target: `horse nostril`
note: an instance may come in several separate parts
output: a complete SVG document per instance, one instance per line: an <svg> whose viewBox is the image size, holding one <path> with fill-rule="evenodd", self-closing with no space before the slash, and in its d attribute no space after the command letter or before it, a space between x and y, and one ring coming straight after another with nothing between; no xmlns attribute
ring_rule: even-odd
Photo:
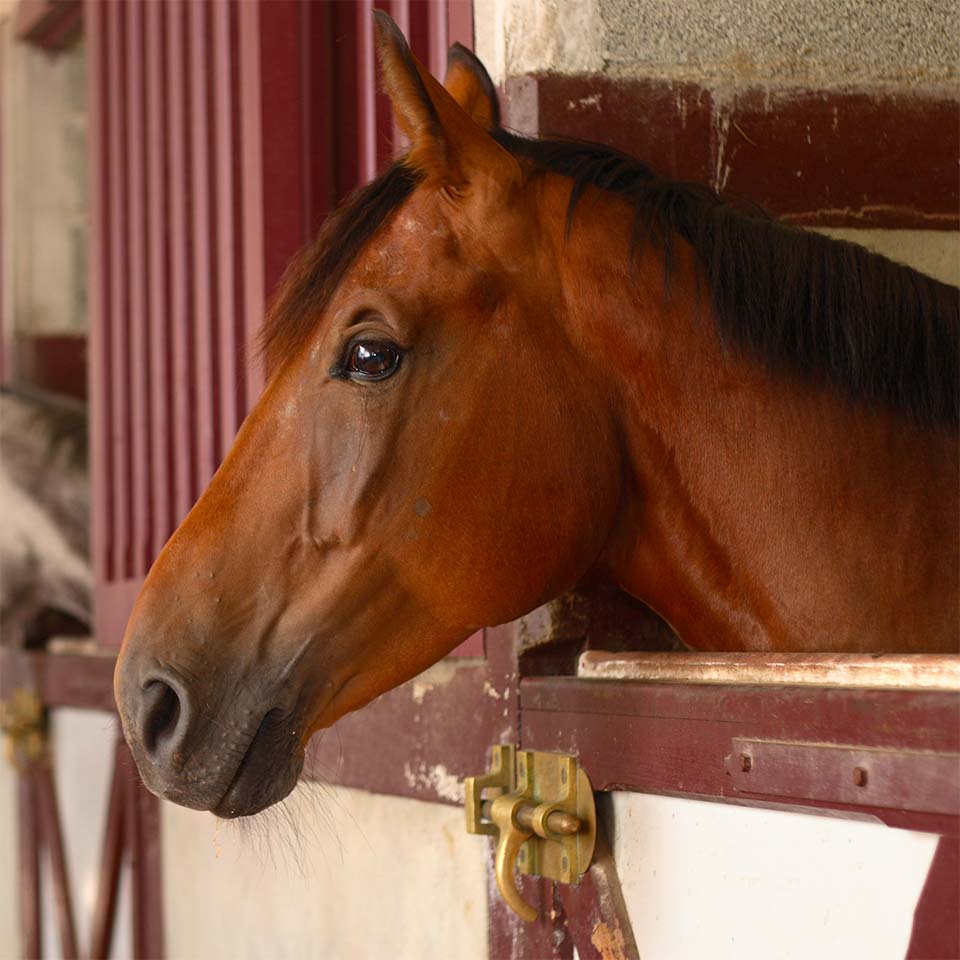
<svg viewBox="0 0 960 960"><path fill-rule="evenodd" d="M144 687L142 705L142 742L147 753L153 755L170 745L174 741L181 715L181 702L177 692L168 684L162 680L152 680Z"/></svg>

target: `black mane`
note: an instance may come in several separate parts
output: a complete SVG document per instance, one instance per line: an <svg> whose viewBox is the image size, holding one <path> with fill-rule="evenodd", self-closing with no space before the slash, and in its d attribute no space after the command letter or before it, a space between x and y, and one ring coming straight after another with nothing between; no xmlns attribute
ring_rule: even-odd
<svg viewBox="0 0 960 960"><path fill-rule="evenodd" d="M494 135L504 147L536 168L568 176L574 181L568 213L568 231L583 191L591 186L618 193L635 208L634 244L653 243L662 250L668 280L676 236L689 242L710 295L723 342L746 350L775 368L831 383L852 399L883 404L927 424L956 425L960 420L960 290L852 244L778 222L759 208L738 204L708 188L663 177L638 160L603 145L578 141L526 139L501 130ZM387 217L405 201L421 178L399 162L352 195L325 223L316 240L289 268L264 330L263 343L271 357L282 356L303 339L352 262Z"/></svg>

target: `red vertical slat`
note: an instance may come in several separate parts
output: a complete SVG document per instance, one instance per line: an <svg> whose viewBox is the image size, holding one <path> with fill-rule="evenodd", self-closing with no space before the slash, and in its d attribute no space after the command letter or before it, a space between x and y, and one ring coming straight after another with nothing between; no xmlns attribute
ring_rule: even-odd
<svg viewBox="0 0 960 960"><path fill-rule="evenodd" d="M112 501L106 505L111 513L113 568L109 579L123 579L130 576L130 523L131 519L128 380L129 374L128 331L126 320L128 311L126 246L124 225L127 212L124 158L126 135L124 108L124 42L126 5L119 4L108 6L108 59L112 74L108 88L109 116L108 170L111 193L109 263L111 292L110 341L111 352L110 367L109 441L112 449Z"/></svg>
<svg viewBox="0 0 960 960"><path fill-rule="evenodd" d="M90 357L89 361L91 469L91 540L95 580L98 585L105 583L112 575L110 517L112 466L107 415L110 392L108 386L110 367L109 285L107 281L109 212L110 196L107 168L108 135L106 95L108 76L105 36L107 19L111 8L97 0L87 0L84 11L87 52L88 172L90 215L88 267L88 286L90 329Z"/></svg>
<svg viewBox="0 0 960 960"><path fill-rule="evenodd" d="M166 144L169 182L168 211L169 222L168 235L171 379L173 392L174 500L174 523L178 523L186 514L193 502L193 441L191 429L191 406L190 323L189 284L190 268L188 252L189 188L186 143L187 127L185 113L186 98L184 41L185 31L185 9L183 5L171 3L162 5L166 20L167 102Z"/></svg>
<svg viewBox="0 0 960 960"><path fill-rule="evenodd" d="M161 4L153 3L145 5L146 141L146 168L148 203L148 253L150 334L149 339L151 458L150 485L153 524L148 547L149 561L153 558L171 532L173 521L172 458L174 454L170 413L172 397L170 378L169 348L170 325L168 313L166 244L167 214L165 148L165 101L164 51L165 24Z"/></svg>
<svg viewBox="0 0 960 960"><path fill-rule="evenodd" d="M359 125L357 145L361 182L368 182L376 175L378 162L377 151L376 77L373 16L374 0L360 0L356 3L357 31L356 67L359 85Z"/></svg>
<svg viewBox="0 0 960 960"><path fill-rule="evenodd" d="M458 42L469 49L473 50L474 42L473 0L446 0L448 10L447 17L448 30L447 41L448 45Z"/></svg>
<svg viewBox="0 0 960 960"><path fill-rule="evenodd" d="M433 75L440 78L444 76L446 65L448 47L447 24L447 3L445 2L429 3L427 8L429 25L429 60L425 62Z"/></svg>
<svg viewBox="0 0 960 960"><path fill-rule="evenodd" d="M218 461L224 457L237 429L237 406L236 399L238 375L234 320L237 307L235 296L234 203L233 157L234 153L233 123L232 56L228 0L214 0L212 8L212 40L214 85L214 186L217 198L216 209L217 306L216 335L219 345L219 400L220 444L217 454Z"/></svg>
<svg viewBox="0 0 960 960"><path fill-rule="evenodd" d="M243 269L244 283L244 328L248 406L252 406L263 387L263 374L261 365L251 348L262 321L265 302L263 190L262 119L259 4L240 2L238 10L238 53L240 64L240 96L242 101L240 139L242 155L242 206L244 221Z"/></svg>
<svg viewBox="0 0 960 960"><path fill-rule="evenodd" d="M201 2L188 5L190 83L193 267L192 327L194 339L194 362L192 371L195 393L193 428L197 449L196 477L197 493L204 488L212 475L216 464L213 393L211 381L213 352L211 303L213 278L211 272L209 199L210 195L209 140L211 121L208 108L207 69L207 6Z"/></svg>
<svg viewBox="0 0 960 960"><path fill-rule="evenodd" d="M301 43L304 80L303 113L306 174L304 188L304 203L307 236L312 237L335 204L336 106L339 99L334 87L334 10L332 4L303 4L304 25Z"/></svg>
<svg viewBox="0 0 960 960"><path fill-rule="evenodd" d="M145 170L143 5L130 2L127 7L125 95L127 145L126 154L128 195L126 233L128 257L129 311L126 318L129 337L129 366L131 390L128 397L130 430L132 522L130 575L143 576L149 564L150 522L148 495L150 483L150 451L152 432L150 422L150 368L148 351L149 321L147 313L146 218L146 193Z"/></svg>
<svg viewBox="0 0 960 960"><path fill-rule="evenodd" d="M232 92L231 113L231 126L233 141L231 147L231 162L233 189L233 257L234 311L231 319L236 381L235 398L237 427L248 411L248 380L245 366L247 357L245 311L245 271L244 267L245 235L243 168L243 147L241 139L242 108L241 55L239 28L239 5L237 0L229 0L230 83Z"/></svg>

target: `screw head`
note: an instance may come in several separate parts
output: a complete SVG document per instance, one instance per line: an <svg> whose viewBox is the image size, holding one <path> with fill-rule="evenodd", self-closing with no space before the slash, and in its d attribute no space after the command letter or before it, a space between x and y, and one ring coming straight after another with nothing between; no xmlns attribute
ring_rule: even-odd
<svg viewBox="0 0 960 960"><path fill-rule="evenodd" d="M566 783L568 778L567 770L565 767L560 770L560 778L562 783Z"/></svg>
<svg viewBox="0 0 960 960"><path fill-rule="evenodd" d="M868 777L867 770L864 768L859 766L854 768L852 778L854 785L860 787L864 787L867 785Z"/></svg>
<svg viewBox="0 0 960 960"><path fill-rule="evenodd" d="M748 754L745 753L740 755L741 769L744 772L750 772L752 768L752 757Z"/></svg>

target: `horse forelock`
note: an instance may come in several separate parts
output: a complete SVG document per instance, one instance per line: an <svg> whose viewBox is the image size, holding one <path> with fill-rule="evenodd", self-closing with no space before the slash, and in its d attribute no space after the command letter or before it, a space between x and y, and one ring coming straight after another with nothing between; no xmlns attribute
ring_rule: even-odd
<svg viewBox="0 0 960 960"><path fill-rule="evenodd" d="M635 250L651 244L663 254L666 285L671 275L677 236L693 249L700 279L708 286L721 338L728 347L745 350L772 368L828 382L852 399L891 407L930 425L956 425L960 420L960 290L856 245L782 223L757 206L723 196L706 186L680 182L660 175L639 160L608 147L589 142L521 137L500 129L493 137L535 172L550 171L574 180L566 217L568 235L583 191L592 186L625 197L634 208L633 242ZM349 267L393 212L408 198L422 177L401 161L347 199L327 220L315 240L290 264L271 308L260 340L271 368L284 361L306 339Z"/></svg>

